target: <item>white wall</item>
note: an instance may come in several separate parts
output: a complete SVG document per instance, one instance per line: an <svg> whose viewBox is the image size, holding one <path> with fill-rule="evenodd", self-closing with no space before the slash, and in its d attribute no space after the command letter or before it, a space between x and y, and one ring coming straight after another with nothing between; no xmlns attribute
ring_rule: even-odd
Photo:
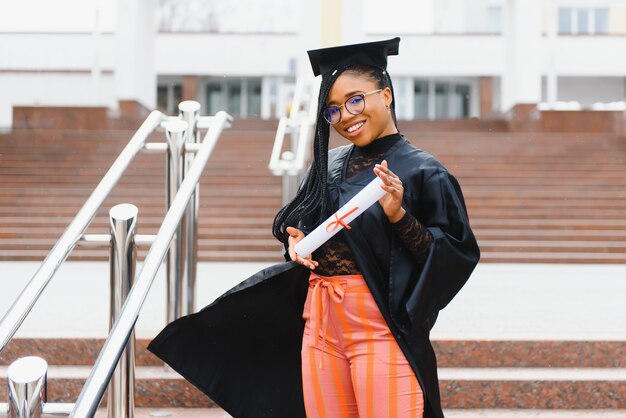
<svg viewBox="0 0 626 418"><path fill-rule="evenodd" d="M46 0L21 0L17 1L2 1L2 13L0 13L0 27L3 31L20 32L42 31L49 32L90 32L96 25L96 7L99 11L98 16L98 26L101 31L114 31L116 24L117 1L105 0L56 0L52 1Z"/></svg>
<svg viewBox="0 0 626 418"><path fill-rule="evenodd" d="M159 34L157 38L157 57L156 70L159 75L181 75L188 74L245 76L289 75L289 60L299 55L297 35ZM402 35L399 56L389 58L390 71L398 75L453 75L458 76L503 75L504 42L502 37L490 35ZM94 40L91 34L10 34L0 33L0 71L5 73L12 70L72 70L89 71L95 63ZM554 53L555 68L558 76L626 76L626 43L621 36L566 36L557 38L553 52L548 49L547 40L543 37L538 54L542 54L543 74L548 72L549 54ZM103 70L112 70L114 66L114 50L113 35L104 34L99 44L98 66ZM380 39L380 35L368 35L368 39L375 40Z"/></svg>
<svg viewBox="0 0 626 418"><path fill-rule="evenodd" d="M400 45L400 54L389 58L388 63L390 74L395 75L434 76L477 76L500 75L503 70L504 43L502 37L486 35L466 36L462 35L426 36L403 36ZM371 36L372 41L377 38Z"/></svg>
<svg viewBox="0 0 626 418"><path fill-rule="evenodd" d="M598 102L602 102L606 103L616 101L621 101L626 99L626 87L625 78L621 77L605 78L575 77L558 77L558 101L577 101L584 105L589 105Z"/></svg>
<svg viewBox="0 0 626 418"><path fill-rule="evenodd" d="M436 19L433 18L437 4L437 0L386 0L382 2L378 0L363 0L363 25L366 33L371 34L378 34L384 36L388 35L395 36L398 34L432 34L435 28ZM352 15L345 12L344 19L344 26L349 27Z"/></svg>
<svg viewBox="0 0 626 418"><path fill-rule="evenodd" d="M553 53L556 73L559 76L565 75L570 76L626 76L626 39L622 36L563 36L556 38L554 49L552 52L544 47L544 57L543 61L547 66L549 54Z"/></svg>
<svg viewBox="0 0 626 418"><path fill-rule="evenodd" d="M0 127L6 127L11 126L12 118L12 106L27 105L89 106L102 105L113 108L117 106L115 99L113 75L109 74L103 74L99 81L99 87L94 86L92 75L86 73L0 73L0 123Z"/></svg>
<svg viewBox="0 0 626 418"><path fill-rule="evenodd" d="M91 33L0 33L0 70L22 69L37 70L83 70L90 69L97 63L101 68L111 70L113 69L114 48L113 43L115 37L111 34L102 34L98 40Z"/></svg>
<svg viewBox="0 0 626 418"><path fill-rule="evenodd" d="M66 34L38 33L31 34L0 33L0 126L8 126L11 120L10 108L13 104L20 105L44 104L53 105L106 105L114 107L115 82L113 73L115 54L113 34L103 34L98 41L89 33ZM302 50L302 39L296 34L161 34L156 35L156 71L159 76L201 75L206 76L255 76L279 78L291 75L293 61ZM626 75L626 43L621 36L563 36L555 38L553 50L546 38L542 38L536 52L541 58L543 76L548 72L551 54L555 72L559 79L558 100L570 100L581 94L580 102L611 101L624 94L623 79ZM505 44L503 36L485 35L415 35L402 35L399 56L389 57L389 70L394 79L401 77L466 77L493 76L500 80L505 70ZM90 72L93 67L104 70L99 88L94 85ZM368 35L366 39L379 40L381 35ZM499 94L494 90L495 101L499 102ZM609 77L604 82L600 77Z"/></svg>
<svg viewBox="0 0 626 418"><path fill-rule="evenodd" d="M158 75L181 74L227 75L235 76L289 75L290 60L296 60L299 52L298 45L300 39L295 35L223 34L219 35L211 34L167 34L163 33L158 35L156 48L157 58L156 67Z"/></svg>
<svg viewBox="0 0 626 418"><path fill-rule="evenodd" d="M135 0L126 3L125 7L119 7L114 47L115 47L115 88L117 100L135 100L147 108L156 108L156 97L157 73L155 68L156 42L157 27L154 11L157 7L157 0Z"/></svg>
<svg viewBox="0 0 626 418"><path fill-rule="evenodd" d="M433 17L434 22L433 27L435 33L461 33L466 32L466 11L470 11L472 12L477 8L472 4L467 4L468 1L472 2L476 0L450 0L442 1L440 0L435 2L435 7Z"/></svg>

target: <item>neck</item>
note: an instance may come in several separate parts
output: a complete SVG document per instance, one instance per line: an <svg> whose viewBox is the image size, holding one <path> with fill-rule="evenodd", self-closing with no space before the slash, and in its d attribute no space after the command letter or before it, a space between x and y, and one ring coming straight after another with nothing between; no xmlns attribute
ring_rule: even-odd
<svg viewBox="0 0 626 418"><path fill-rule="evenodd" d="M383 152L385 152L402 137L397 131L388 135L381 136L364 146L360 147L357 146L356 148L359 153L368 154L373 154Z"/></svg>

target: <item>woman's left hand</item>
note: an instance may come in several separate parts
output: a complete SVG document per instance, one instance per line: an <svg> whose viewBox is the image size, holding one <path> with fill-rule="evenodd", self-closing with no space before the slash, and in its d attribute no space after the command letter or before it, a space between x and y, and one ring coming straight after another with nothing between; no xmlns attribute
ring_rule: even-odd
<svg viewBox="0 0 626 418"><path fill-rule="evenodd" d="M398 222L404 215L406 211L402 207L402 201L404 189L402 182L399 177L389 170L386 160L383 160L381 164L375 164L374 172L383 182L382 188L387 192L379 201L386 215L392 223Z"/></svg>

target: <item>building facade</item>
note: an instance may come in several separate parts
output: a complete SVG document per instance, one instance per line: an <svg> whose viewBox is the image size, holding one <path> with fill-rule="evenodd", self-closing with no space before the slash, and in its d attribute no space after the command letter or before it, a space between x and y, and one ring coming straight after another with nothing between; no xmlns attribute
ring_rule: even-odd
<svg viewBox="0 0 626 418"><path fill-rule="evenodd" d="M90 30L35 30L0 29L0 127L11 126L12 106L31 105L54 106L105 106L115 111L120 100L137 100L145 106L175 113L175 104L184 99L198 99L207 115L223 109L237 117L276 118L287 112L297 77L310 74L305 49L338 44L402 36L400 56L391 58L388 66L396 89L398 118L406 119L498 118L516 104L574 102L585 108L597 103L624 102L626 89L626 0L386 0L384 8L370 0L345 0L306 2L271 0L253 2L247 15L236 1L195 2L204 6L175 8L172 1L138 0L124 3L124 10L106 11L116 19L108 26L98 19L106 5L100 2ZM268 7L274 19L254 20L260 11L253 7Z"/></svg>

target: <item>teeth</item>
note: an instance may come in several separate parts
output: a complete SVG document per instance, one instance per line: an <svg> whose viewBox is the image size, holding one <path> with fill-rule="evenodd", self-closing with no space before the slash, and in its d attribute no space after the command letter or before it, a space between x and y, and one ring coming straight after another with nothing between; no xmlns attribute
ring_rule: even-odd
<svg viewBox="0 0 626 418"><path fill-rule="evenodd" d="M360 122L347 128L347 130L349 133L353 132L361 127L364 123L365 122Z"/></svg>

